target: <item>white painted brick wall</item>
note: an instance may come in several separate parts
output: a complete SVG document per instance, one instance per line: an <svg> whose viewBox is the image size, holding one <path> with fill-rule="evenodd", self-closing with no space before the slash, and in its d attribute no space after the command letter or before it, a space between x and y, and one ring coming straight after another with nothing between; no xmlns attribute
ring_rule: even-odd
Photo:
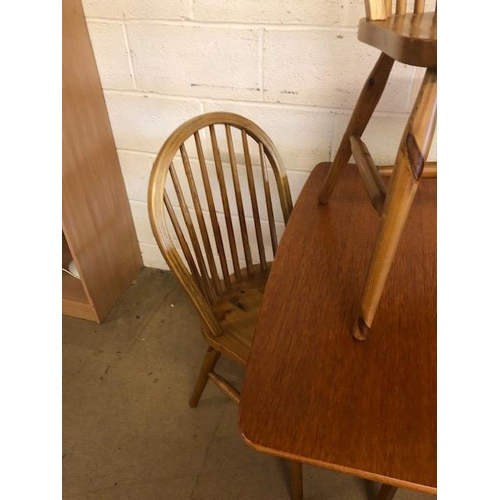
<svg viewBox="0 0 500 500"><path fill-rule="evenodd" d="M246 23L292 25L307 25L328 26L338 23L341 12L339 0L317 0L313 1L295 0L200 0L193 0L194 19L201 21L232 23Z"/></svg>
<svg viewBox="0 0 500 500"><path fill-rule="evenodd" d="M103 87L124 90L132 90L135 88L130 60L129 50L124 42L125 32L125 24L118 22L101 21L97 22L90 21L87 23L90 36L94 47L100 47L95 52L96 62L98 66L101 80Z"/></svg>
<svg viewBox="0 0 500 500"><path fill-rule="evenodd" d="M202 109L202 103L195 100L186 100L149 94L106 91L105 97L111 124L117 148L145 152L157 153L165 140L171 132L185 121L201 113Z"/></svg>
<svg viewBox="0 0 500 500"><path fill-rule="evenodd" d="M84 11L87 17L94 17L114 19L151 19L174 20L184 20L189 18L191 10L191 4L190 0L83 0Z"/></svg>
<svg viewBox="0 0 500 500"><path fill-rule="evenodd" d="M182 26L149 23L131 23L128 27L129 41L138 89L170 95L205 97L228 99L259 100L261 92L259 85L259 33L257 29L203 26Z"/></svg>
<svg viewBox="0 0 500 500"><path fill-rule="evenodd" d="M129 200L134 201L143 202L147 202L147 192L150 172L155 158L154 154L131 151L123 150L118 150L118 156Z"/></svg>
<svg viewBox="0 0 500 500"><path fill-rule="evenodd" d="M151 168L156 154L167 137L176 127L191 117L210 111L229 111L248 117L262 127L276 144L286 165L292 196L295 201L312 168L319 162L332 160L359 92L377 56L377 51L359 42L356 35L358 19L364 16L364 0L204 0L82 0L86 16L133 216L145 265L149 267L166 268L151 231L147 211L147 187ZM396 63L387 88L364 137L377 163L386 164L393 162L402 131L422 77L422 71ZM435 143L430 158L436 158Z"/></svg>
<svg viewBox="0 0 500 500"><path fill-rule="evenodd" d="M376 49L357 41L356 31L336 30L285 30L266 30L264 41L264 97L266 101L331 107L336 108L353 109L365 79L377 59L379 53ZM414 69L398 63L394 69L393 76L380 102L379 109L402 112L407 110L410 87Z"/></svg>

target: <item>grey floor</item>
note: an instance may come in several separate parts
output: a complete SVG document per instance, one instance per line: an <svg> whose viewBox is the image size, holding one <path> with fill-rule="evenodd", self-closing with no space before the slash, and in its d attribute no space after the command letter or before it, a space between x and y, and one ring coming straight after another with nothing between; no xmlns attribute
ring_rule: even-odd
<svg viewBox="0 0 500 500"><path fill-rule="evenodd" d="M152 500L245 500L256 499L289 500L287 465L281 459L255 452L242 442L237 429L237 407L209 383L197 408L189 408L188 399L206 349L194 310L170 273L145 268L102 324L66 317L62 319L63 389L63 447L62 454L63 498L69 500L123 499ZM304 466L304 500L373 500L379 484L314 467ZM241 384L244 372L230 361L220 360L218 369L236 384ZM435 497L399 490L396 495L397 500L429 500Z"/></svg>

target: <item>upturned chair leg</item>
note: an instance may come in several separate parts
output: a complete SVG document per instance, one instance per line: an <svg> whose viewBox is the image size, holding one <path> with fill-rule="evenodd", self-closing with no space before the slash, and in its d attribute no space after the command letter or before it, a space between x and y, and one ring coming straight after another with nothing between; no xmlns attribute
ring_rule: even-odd
<svg viewBox="0 0 500 500"><path fill-rule="evenodd" d="M290 468L291 494L291 500L303 500L303 492L302 469L302 464L299 462L289 460Z"/></svg>
<svg viewBox="0 0 500 500"><path fill-rule="evenodd" d="M364 341L369 333L390 268L413 201L433 137L436 123L436 113L437 70L428 68L411 114L402 137L381 218L381 226L372 259L367 279L362 296L360 313L357 318L353 330L354 337Z"/></svg>
<svg viewBox="0 0 500 500"><path fill-rule="evenodd" d="M197 379L196 384L190 399L189 403L191 407L196 407L208 381L209 377L209 373L212 372L221 354L217 351L211 347L209 347L206 354L204 359Z"/></svg>
<svg viewBox="0 0 500 500"><path fill-rule="evenodd" d="M385 484L383 484L380 489L378 494L377 495L376 500L392 500L394 497L398 489L397 487L392 486Z"/></svg>
<svg viewBox="0 0 500 500"><path fill-rule="evenodd" d="M327 203L328 199L333 191L336 184L341 167L348 163L352 153L350 138L353 134L361 137L383 93L395 60L382 53L377 61L364 85L355 107L348 125L328 173L321 192L319 196L320 203Z"/></svg>

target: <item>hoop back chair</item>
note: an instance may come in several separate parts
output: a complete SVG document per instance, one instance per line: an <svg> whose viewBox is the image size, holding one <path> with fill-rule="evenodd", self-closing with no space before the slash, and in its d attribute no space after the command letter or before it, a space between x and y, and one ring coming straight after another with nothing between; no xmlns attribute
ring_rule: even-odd
<svg viewBox="0 0 500 500"><path fill-rule="evenodd" d="M365 340L369 333L396 251L421 177L437 177L437 164L426 162L434 134L437 114L436 100L437 88L437 4L434 12L424 12L425 0L412 0L413 10L407 13L407 0L365 0L366 18L361 19L358 26L358 40L380 50L380 54L363 87L326 179L319 197L320 203L326 203L334 190L340 170L353 156L372 204L381 217L380 227L368 274L362 294L359 313L355 319L352 332L356 339ZM402 136L393 168L377 168L366 145L361 138L387 83L394 61L426 68L425 74ZM389 185L384 182L383 176L390 176Z"/></svg>
<svg viewBox="0 0 500 500"><path fill-rule="evenodd" d="M151 226L159 248L170 269L177 278L194 305L201 319L201 330L208 346L189 404L193 407L197 406L208 380L212 380L219 389L234 402L239 403L239 391L226 379L214 370L221 353L242 365L246 366L253 339L254 329L266 282L279 241L279 228L287 223L292 209L292 202L286 173L280 155L268 135L252 121L233 113L217 112L200 115L179 126L167 139L158 154L150 176L148 198L148 207ZM291 462L292 499L302 499L302 480L301 463Z"/></svg>

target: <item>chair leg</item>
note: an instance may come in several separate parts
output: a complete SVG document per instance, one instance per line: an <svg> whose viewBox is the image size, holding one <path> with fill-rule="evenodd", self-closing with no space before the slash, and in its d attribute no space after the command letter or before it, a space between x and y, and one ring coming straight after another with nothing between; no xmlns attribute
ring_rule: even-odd
<svg viewBox="0 0 500 500"><path fill-rule="evenodd" d="M196 384L190 399L189 403L191 407L196 407L208 381L209 377L209 373L212 372L221 354L221 353L210 347L209 346L204 359L197 379Z"/></svg>
<svg viewBox="0 0 500 500"><path fill-rule="evenodd" d="M302 463L290 460L289 462L290 466L291 493L291 500L303 500L303 493L302 470Z"/></svg>
<svg viewBox="0 0 500 500"><path fill-rule="evenodd" d="M365 340L370 330L400 238L402 234L418 185L430 147L433 138L436 122L436 106L437 70L428 68L426 72L420 91L402 137L381 218L381 226L362 296L360 313L357 318L353 330L354 337L360 340Z"/></svg>
<svg viewBox="0 0 500 500"><path fill-rule="evenodd" d="M327 203L328 199L333 191L336 184L341 167L348 163L351 156L351 149L350 136L355 135L361 137L385 88L395 60L382 53L377 61L364 85L357 102L348 125L326 178L319 197L320 203Z"/></svg>
<svg viewBox="0 0 500 500"><path fill-rule="evenodd" d="M392 486L385 484L383 484L380 489L378 494L377 495L376 500L392 500L394 497L398 489L397 487Z"/></svg>

